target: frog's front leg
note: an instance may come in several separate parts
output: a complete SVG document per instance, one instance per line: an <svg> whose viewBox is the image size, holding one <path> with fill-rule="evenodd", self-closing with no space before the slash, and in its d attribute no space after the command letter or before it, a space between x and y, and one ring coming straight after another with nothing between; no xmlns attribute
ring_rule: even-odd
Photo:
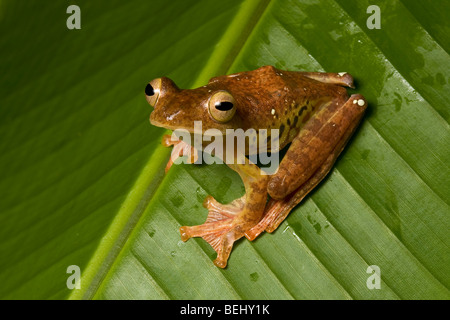
<svg viewBox="0 0 450 320"><path fill-rule="evenodd" d="M364 98L358 94L354 94L344 103L333 101L327 105L308 121L297 137L293 141L288 151L282 161L276 174L271 177L268 186L268 191L272 198L267 205L263 219L254 227L245 234L250 241L254 239L263 231L273 232L292 210L328 173L362 118L367 104Z"/></svg>
<svg viewBox="0 0 450 320"><path fill-rule="evenodd" d="M197 226L184 226L180 228L181 240L186 241L192 237L201 237L211 245L217 253L217 257L213 263L218 267L225 268L234 242L246 234L245 232L256 225L261 219L267 200L267 190L268 176L260 174L262 170L245 158L245 164L228 164L229 167L237 172L242 178L246 191L244 196L226 205L219 203L209 195L205 200L203 205L210 211L205 223Z"/></svg>

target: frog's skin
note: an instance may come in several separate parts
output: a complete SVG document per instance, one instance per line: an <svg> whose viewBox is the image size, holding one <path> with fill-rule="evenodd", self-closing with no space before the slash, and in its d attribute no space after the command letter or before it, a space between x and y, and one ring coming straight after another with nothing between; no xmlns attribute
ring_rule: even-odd
<svg viewBox="0 0 450 320"><path fill-rule="evenodd" d="M283 71L266 65L256 70L212 78L206 86L189 90L181 90L168 78L155 79L146 86L146 99L155 108L150 117L151 124L173 130L183 128L193 133L194 121L202 121L203 131L214 128L225 134L225 129L280 129L280 149L291 143L276 173L272 175L261 174L261 169L247 159L244 164L226 164L241 176L246 190L245 195L229 204L221 204L208 195L203 204L210 211L204 225L180 227L181 238L185 241L192 237L202 237L218 252L214 265L225 268L234 242L243 236L251 241L264 231L273 232L293 209L327 174L362 118L367 105L363 96L355 94L349 98L344 86L353 88L353 78L347 73L328 73ZM162 141L166 146L175 145L174 152L178 155L189 155L195 160L194 148L181 141L173 141L166 135ZM211 100L219 100L225 108L215 105Z"/></svg>

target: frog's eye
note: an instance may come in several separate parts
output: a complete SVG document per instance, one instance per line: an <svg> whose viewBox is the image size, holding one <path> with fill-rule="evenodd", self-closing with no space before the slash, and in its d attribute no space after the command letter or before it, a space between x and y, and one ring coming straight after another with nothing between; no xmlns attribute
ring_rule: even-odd
<svg viewBox="0 0 450 320"><path fill-rule="evenodd" d="M214 120L221 122L225 122L230 121L233 116L236 110L235 104L236 103L232 95L226 91L218 91L212 95L209 101L209 111Z"/></svg>
<svg viewBox="0 0 450 320"><path fill-rule="evenodd" d="M161 78L160 78L152 80L146 87L145 90L146 97L149 104L154 107L156 104L158 100L160 94L161 86Z"/></svg>

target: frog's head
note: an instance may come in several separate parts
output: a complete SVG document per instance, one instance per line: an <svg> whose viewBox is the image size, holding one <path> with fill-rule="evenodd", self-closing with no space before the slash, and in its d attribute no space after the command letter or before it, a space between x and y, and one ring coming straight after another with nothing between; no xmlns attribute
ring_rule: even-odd
<svg viewBox="0 0 450 320"><path fill-rule="evenodd" d="M185 129L192 133L194 132L194 121L201 121L203 133L209 129L218 129L224 134L227 129L235 129L241 127L241 120L236 112L237 108L237 102L229 91L225 90L209 85L195 89L179 89L171 79L163 77L151 81L146 87L145 92L147 101L154 109L150 116L150 121L153 125L166 128L171 130L180 129Z"/></svg>

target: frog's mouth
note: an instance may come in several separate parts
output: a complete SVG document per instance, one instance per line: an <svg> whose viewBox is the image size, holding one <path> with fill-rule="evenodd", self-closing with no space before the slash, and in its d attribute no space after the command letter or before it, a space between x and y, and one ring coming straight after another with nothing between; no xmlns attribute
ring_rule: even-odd
<svg viewBox="0 0 450 320"><path fill-rule="evenodd" d="M226 134L226 129L221 129L215 128L211 129L205 128L202 125L202 121L194 121L193 125L195 125L193 127L189 127L177 125L171 125L164 123L162 123L158 121L151 118L150 119L150 123L155 126L163 128L174 131L187 132L188 132L193 135L196 134L200 134L206 137L212 137L220 135L225 136Z"/></svg>
<svg viewBox="0 0 450 320"><path fill-rule="evenodd" d="M223 124L215 123L208 123L208 121L199 120L191 119L188 121L184 118L188 117L180 111L176 112L173 114L167 116L163 115L156 110L152 110L154 111L150 114L150 123L155 126L167 129L174 131L186 131L192 134L201 134L207 137L212 137L220 135L224 136L227 132L225 130L234 128L231 123Z"/></svg>

